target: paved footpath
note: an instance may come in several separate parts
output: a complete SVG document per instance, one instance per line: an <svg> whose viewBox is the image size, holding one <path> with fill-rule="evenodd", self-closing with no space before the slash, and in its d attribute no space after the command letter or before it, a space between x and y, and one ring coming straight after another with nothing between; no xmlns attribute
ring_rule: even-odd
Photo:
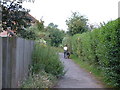
<svg viewBox="0 0 120 90"><path fill-rule="evenodd" d="M85 70L81 68L70 59L64 59L63 57L63 53L58 54L60 55L60 58L63 63L65 67L65 71L67 71L65 75L65 76L62 77L59 81L55 87L56 88L103 88L103 87L98 80L95 79L90 73L85 71Z"/></svg>

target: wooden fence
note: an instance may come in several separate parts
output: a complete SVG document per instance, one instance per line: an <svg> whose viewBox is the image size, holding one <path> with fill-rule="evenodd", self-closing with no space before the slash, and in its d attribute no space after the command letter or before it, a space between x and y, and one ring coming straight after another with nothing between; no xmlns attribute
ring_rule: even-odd
<svg viewBox="0 0 120 90"><path fill-rule="evenodd" d="M0 37L0 90L2 89L2 39Z"/></svg>
<svg viewBox="0 0 120 90"><path fill-rule="evenodd" d="M2 60L2 88L18 88L24 79L25 80L27 78L29 70L29 65L31 64L32 58L31 58L34 45L34 41L27 40L20 38L12 37L14 38L10 38L6 37L8 38L2 38L2 57L3 55ZM0 45L1 47L1 42Z"/></svg>

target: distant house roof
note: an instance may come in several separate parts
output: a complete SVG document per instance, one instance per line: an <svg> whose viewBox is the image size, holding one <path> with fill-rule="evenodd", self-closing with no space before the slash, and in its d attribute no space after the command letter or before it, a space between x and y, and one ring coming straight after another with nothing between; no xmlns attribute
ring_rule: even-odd
<svg viewBox="0 0 120 90"><path fill-rule="evenodd" d="M0 33L0 37L7 37L14 36L16 34L11 30L7 31L3 31Z"/></svg>
<svg viewBox="0 0 120 90"><path fill-rule="evenodd" d="M13 32L15 31L9 30L5 31L0 32L0 37L7 37L17 35ZM38 21L38 20L31 15L29 14L26 15L32 19L32 23L34 23Z"/></svg>
<svg viewBox="0 0 120 90"><path fill-rule="evenodd" d="M32 23L34 23L38 21L37 19L28 13L27 16L31 18L32 19Z"/></svg>
<svg viewBox="0 0 120 90"><path fill-rule="evenodd" d="M6 31L4 31L0 33L0 37L7 37L8 36L8 32Z"/></svg>

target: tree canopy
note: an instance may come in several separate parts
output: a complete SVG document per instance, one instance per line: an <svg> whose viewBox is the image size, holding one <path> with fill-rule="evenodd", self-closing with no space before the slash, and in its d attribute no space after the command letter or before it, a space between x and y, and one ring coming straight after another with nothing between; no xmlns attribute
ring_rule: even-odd
<svg viewBox="0 0 120 90"><path fill-rule="evenodd" d="M27 35L29 37L28 39L32 38L32 34L34 36L33 34L35 33L31 31L27 31L26 28L31 26L31 22L32 20L28 15L28 14L30 11L30 10L23 8L21 4L22 4L22 2L12 1L7 1L9 2L3 1L1 2L2 10L2 26L3 30L8 30L8 27L11 31L12 29L16 34L17 35L21 37L27 36L26 35ZM27 34L25 35L25 32Z"/></svg>
<svg viewBox="0 0 120 90"><path fill-rule="evenodd" d="M50 23L47 28L46 28L49 33L50 45L52 46L56 46L57 47L61 44L64 37L64 32L56 27L58 27L59 26L53 23Z"/></svg>
<svg viewBox="0 0 120 90"><path fill-rule="evenodd" d="M73 12L71 16L71 17L66 20L66 25L67 23L68 29L69 31L67 32L71 35L75 35L74 34L86 32L88 27L87 24L88 19L84 16L82 14L81 16L79 12Z"/></svg>

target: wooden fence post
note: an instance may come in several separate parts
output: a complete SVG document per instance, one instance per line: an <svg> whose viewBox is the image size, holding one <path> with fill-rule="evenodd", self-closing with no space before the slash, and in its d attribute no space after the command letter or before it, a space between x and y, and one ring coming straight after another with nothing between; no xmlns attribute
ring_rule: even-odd
<svg viewBox="0 0 120 90"><path fill-rule="evenodd" d="M15 76L16 76L16 66L17 68L16 63L16 45L17 47L16 43L17 39L16 37L12 38L9 38L9 47L10 51L8 52L10 52L9 56L10 54L10 59L8 59L12 62L10 62L11 74L11 82L10 80L11 86L9 87L13 88L17 88L17 84Z"/></svg>
<svg viewBox="0 0 120 90"><path fill-rule="evenodd" d="M6 38L2 38L2 43L3 47L2 45L3 51L2 52L3 56L3 60L2 64L3 62L2 71L2 86L3 88L7 87L10 88L10 83L11 85L10 80L10 71L11 73L10 68L10 64L9 60L10 62L9 57L9 53L10 55L9 50L8 48L9 44L8 38L4 37Z"/></svg>
<svg viewBox="0 0 120 90"><path fill-rule="evenodd" d="M0 36L0 90L2 89L2 38Z"/></svg>
<svg viewBox="0 0 120 90"><path fill-rule="evenodd" d="M3 85L1 86L4 88L12 88L13 86L13 82L15 81L14 77L15 79L15 75L16 63L15 65L16 61L16 38L12 38L6 37L8 38L4 37L6 38L2 38L2 42L3 44L2 48L4 49L2 53L3 53L3 64L2 68L3 66L2 71L2 76L3 74L2 81ZM14 85L15 87L15 82Z"/></svg>

